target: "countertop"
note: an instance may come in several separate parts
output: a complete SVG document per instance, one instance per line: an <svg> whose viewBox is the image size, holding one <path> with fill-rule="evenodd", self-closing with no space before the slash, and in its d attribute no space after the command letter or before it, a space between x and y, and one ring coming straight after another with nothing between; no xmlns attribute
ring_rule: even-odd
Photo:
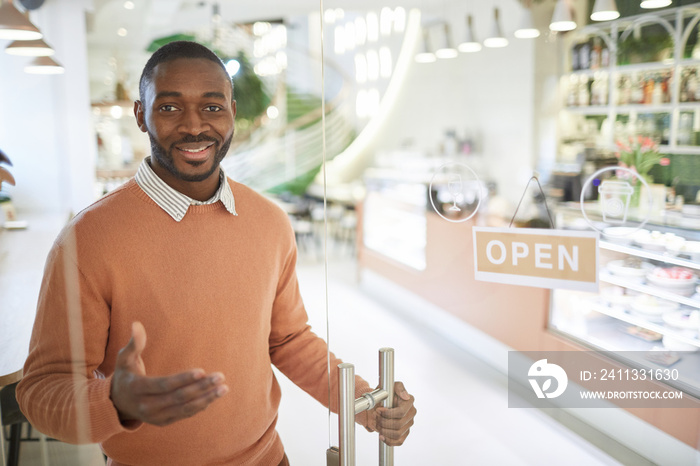
<svg viewBox="0 0 700 466"><path fill-rule="evenodd" d="M28 354L29 343L36 312L37 298L41 283L45 261L52 244L67 219L65 215L50 214L52 215L18 215L18 220L28 220L28 228L21 230L8 230L0 227L0 386L11 384L21 379L23 366Z"/></svg>

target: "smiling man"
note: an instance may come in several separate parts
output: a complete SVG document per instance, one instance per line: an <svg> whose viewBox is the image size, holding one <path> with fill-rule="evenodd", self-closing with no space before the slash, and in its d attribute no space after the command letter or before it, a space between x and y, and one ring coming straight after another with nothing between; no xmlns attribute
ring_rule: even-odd
<svg viewBox="0 0 700 466"><path fill-rule="evenodd" d="M31 423L46 435L73 443L99 442L112 465L280 465L289 464L275 427L281 393L271 366L275 366L324 405L329 400L325 342L311 332L297 285L295 239L286 215L266 198L226 177L219 164L228 151L233 135L236 109L231 82L221 61L209 49L192 42L173 42L156 51L145 66L140 83L140 100L135 103L136 124L151 138L151 155L142 162L135 177L76 216L58 237L48 258L24 378L17 388L18 403ZM408 434L416 412L412 397L398 381L393 409L379 408L359 415L357 421L380 434L389 445L401 445ZM331 408L337 412L337 373L331 370ZM357 377L356 396L371 390L366 382ZM341 361L331 355L333 368Z"/></svg>

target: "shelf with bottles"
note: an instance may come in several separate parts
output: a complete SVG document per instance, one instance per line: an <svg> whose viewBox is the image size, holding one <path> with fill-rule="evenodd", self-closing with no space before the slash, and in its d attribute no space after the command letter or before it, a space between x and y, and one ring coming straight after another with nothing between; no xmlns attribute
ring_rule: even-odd
<svg viewBox="0 0 700 466"><path fill-rule="evenodd" d="M593 73L571 74L564 80L565 86L565 94L566 106L571 110L594 108L598 107L602 113L606 113L608 103L609 89L609 73L606 71L597 71ZM585 112L588 110L580 110Z"/></svg>

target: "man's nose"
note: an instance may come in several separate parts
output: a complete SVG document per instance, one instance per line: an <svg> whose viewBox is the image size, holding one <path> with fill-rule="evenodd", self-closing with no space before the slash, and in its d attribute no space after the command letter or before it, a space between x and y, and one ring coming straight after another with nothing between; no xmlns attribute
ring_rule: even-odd
<svg viewBox="0 0 700 466"><path fill-rule="evenodd" d="M184 111L179 126L179 131L186 134L198 135L208 130L209 126L205 118L197 111Z"/></svg>

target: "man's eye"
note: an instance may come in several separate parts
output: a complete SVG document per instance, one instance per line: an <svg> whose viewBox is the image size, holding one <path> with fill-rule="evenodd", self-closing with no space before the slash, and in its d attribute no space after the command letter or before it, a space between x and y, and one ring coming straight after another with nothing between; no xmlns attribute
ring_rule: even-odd
<svg viewBox="0 0 700 466"><path fill-rule="evenodd" d="M176 110L176 107L172 105L162 105L160 108L161 111L168 112L172 112Z"/></svg>
<svg viewBox="0 0 700 466"><path fill-rule="evenodd" d="M221 107L215 105L205 106L205 110L209 112L218 112L222 110Z"/></svg>

